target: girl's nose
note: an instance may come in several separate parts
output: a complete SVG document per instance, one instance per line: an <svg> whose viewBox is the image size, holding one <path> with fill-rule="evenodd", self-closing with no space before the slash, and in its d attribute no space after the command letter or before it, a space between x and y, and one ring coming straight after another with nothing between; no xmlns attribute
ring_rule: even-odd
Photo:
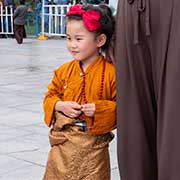
<svg viewBox="0 0 180 180"><path fill-rule="evenodd" d="M77 46L76 42L75 41L71 41L71 46L72 48L76 48Z"/></svg>

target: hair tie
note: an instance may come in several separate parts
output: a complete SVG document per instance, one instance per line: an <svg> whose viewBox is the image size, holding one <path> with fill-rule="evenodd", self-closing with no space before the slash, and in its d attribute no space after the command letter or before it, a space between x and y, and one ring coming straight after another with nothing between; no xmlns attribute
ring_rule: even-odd
<svg viewBox="0 0 180 180"><path fill-rule="evenodd" d="M76 5L70 7L69 11L67 12L66 16L75 15L81 16L83 21L85 25L89 31L101 30L101 25L99 21L101 16L101 13L97 11L93 10L83 10L81 5L80 4L76 4Z"/></svg>

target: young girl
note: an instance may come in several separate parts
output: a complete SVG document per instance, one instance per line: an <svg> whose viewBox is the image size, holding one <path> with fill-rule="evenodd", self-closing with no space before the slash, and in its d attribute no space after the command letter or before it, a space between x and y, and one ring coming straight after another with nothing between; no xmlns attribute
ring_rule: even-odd
<svg viewBox="0 0 180 180"><path fill-rule="evenodd" d="M107 49L114 30L114 21L110 9L104 5L95 7L91 5L84 6L78 5L73 5L69 10L66 16L67 26L67 47L74 59L58 68L54 73L54 77L48 87L48 91L45 96L44 103L45 121L48 126L52 126L49 136L51 147L44 177L44 180L110 180L110 166L108 146L109 142L114 138L111 132L116 126L116 83L114 66L107 61L100 53Z"/></svg>

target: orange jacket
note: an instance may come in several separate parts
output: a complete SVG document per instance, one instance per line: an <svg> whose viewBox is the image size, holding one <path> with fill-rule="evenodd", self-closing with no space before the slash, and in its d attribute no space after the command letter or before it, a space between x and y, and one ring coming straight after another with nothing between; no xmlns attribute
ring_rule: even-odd
<svg viewBox="0 0 180 180"><path fill-rule="evenodd" d="M108 63L101 55L97 60L86 69L85 90L88 103L95 103L96 108L95 115L93 119L85 116L84 117L88 125L89 133L94 134L103 134L109 132L115 128L116 128L116 86L115 69L113 65ZM75 101L80 104L84 104L81 92L83 83L82 71L79 64L79 60L74 60L64 64L56 70L54 72L54 76L51 82L48 86L48 91L45 95L44 101L45 123L49 126L51 126L51 123L54 117L54 108L57 101ZM102 99L99 99L99 94L101 83L102 70L103 66L103 61L105 62L104 86L102 95Z"/></svg>

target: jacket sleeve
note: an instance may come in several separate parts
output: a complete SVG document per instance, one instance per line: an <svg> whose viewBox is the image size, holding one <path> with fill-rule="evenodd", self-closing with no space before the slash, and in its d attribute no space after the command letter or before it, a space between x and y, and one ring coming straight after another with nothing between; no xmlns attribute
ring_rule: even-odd
<svg viewBox="0 0 180 180"><path fill-rule="evenodd" d="M112 89L110 91L111 96L110 100L98 100L94 101L96 108L96 109L93 122L93 126L89 128L90 133L93 134L104 134L111 131L111 130L115 129L117 125L116 108L116 83L115 76L112 80L111 78L111 86L108 88Z"/></svg>
<svg viewBox="0 0 180 180"><path fill-rule="evenodd" d="M63 89L63 84L59 79L57 73L57 71L55 71L54 74L54 76L51 82L48 86L48 90L45 95L44 102L43 100L44 114L44 120L48 127L49 126L50 128L53 119L54 117L54 108L57 101L61 101L63 91L64 87Z"/></svg>
<svg viewBox="0 0 180 180"><path fill-rule="evenodd" d="M116 102L112 101L104 100L100 100L95 102L96 108L96 110L93 122L93 126L90 127L89 130L91 134L104 134L111 131L112 130L116 128Z"/></svg>

